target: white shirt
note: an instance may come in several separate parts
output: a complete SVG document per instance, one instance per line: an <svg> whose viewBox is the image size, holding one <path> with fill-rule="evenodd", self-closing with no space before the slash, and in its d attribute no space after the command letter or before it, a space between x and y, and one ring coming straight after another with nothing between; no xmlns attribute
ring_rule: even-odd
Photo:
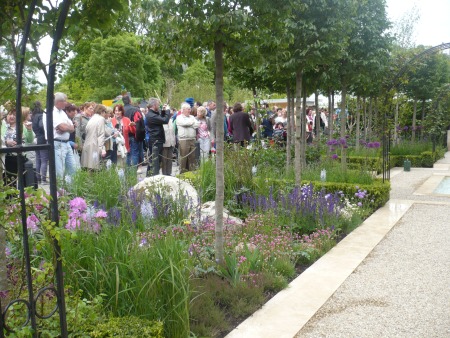
<svg viewBox="0 0 450 338"><path fill-rule="evenodd" d="M54 107L53 112L53 133L54 139L65 141L69 140L70 134L69 132L59 133L56 131L56 127L62 123L66 123L70 125L74 125L73 124L72 122L64 111ZM43 122L45 133L46 138L47 136L47 121L46 123L47 115L43 113Z"/></svg>

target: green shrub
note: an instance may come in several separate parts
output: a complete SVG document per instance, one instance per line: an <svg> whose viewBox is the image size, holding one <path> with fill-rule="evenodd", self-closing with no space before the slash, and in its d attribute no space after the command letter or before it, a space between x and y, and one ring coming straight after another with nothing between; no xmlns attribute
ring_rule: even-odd
<svg viewBox="0 0 450 338"><path fill-rule="evenodd" d="M99 323L95 329L90 333L90 337L96 338L119 337L149 337L160 338L164 337L163 332L163 324L159 321L153 321L133 316L126 316L122 317L114 317L110 318L105 322Z"/></svg>

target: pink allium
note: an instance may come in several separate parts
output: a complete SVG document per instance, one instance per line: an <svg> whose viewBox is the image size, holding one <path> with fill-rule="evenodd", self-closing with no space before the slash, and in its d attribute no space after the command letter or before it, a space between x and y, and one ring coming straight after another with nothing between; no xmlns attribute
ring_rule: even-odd
<svg viewBox="0 0 450 338"><path fill-rule="evenodd" d="M32 233L33 232L37 231L38 229L37 223L39 223L39 219L33 214L27 217L27 229L30 229Z"/></svg>
<svg viewBox="0 0 450 338"><path fill-rule="evenodd" d="M95 218L106 218L107 216L107 212L103 210L100 209L95 215Z"/></svg>
<svg viewBox="0 0 450 338"><path fill-rule="evenodd" d="M76 197L69 202L70 207L72 210L76 210L83 211L87 209L87 205L85 200L84 199L80 197Z"/></svg>

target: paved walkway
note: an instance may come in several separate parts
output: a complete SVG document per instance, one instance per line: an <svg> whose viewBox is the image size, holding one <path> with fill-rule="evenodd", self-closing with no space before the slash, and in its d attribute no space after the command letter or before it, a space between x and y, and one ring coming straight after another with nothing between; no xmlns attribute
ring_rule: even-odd
<svg viewBox="0 0 450 338"><path fill-rule="evenodd" d="M434 190L444 177L450 176L450 152L431 169L412 168L410 172L404 172L402 168L394 168L391 172L391 199L384 207L379 209L359 227L294 281L288 287L273 298L258 311L229 334L227 338L330 337L450 337L450 194L435 194Z"/></svg>

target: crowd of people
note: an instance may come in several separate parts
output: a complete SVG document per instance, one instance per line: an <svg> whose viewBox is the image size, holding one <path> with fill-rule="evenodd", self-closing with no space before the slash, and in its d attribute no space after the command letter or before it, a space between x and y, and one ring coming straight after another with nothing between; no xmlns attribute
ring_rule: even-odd
<svg viewBox="0 0 450 338"><path fill-rule="evenodd" d="M215 153L216 125L221 122L215 101L197 102L192 98L186 98L178 110L162 104L158 98L151 98L147 101L132 102L130 95L122 95L122 103L117 103L112 108L93 102L86 102L79 107L67 102L67 96L63 93L55 93L53 112L53 126L52 131L54 146L56 175L60 178L73 175L77 169L90 170L100 170L102 166L116 165L123 168L134 169L141 173L144 169L148 175L157 174L172 175L173 160L178 162L180 173L196 169L197 161L195 156L196 142L198 140L201 161ZM224 102L223 120L224 140L245 147L255 138L256 132L260 132L261 137L272 140L281 146L285 143L288 124L286 109L274 106L271 111L267 104L259 125L256 121L256 110L253 106L248 112L244 112L244 106L239 102L231 106ZM22 144L47 144L47 116L40 102L35 102L32 108L22 108L22 119L23 127ZM24 154L28 163L34 168L37 184L47 184L48 150L39 150ZM1 135L3 147L13 147L17 145L16 128L16 112L12 108L6 115L6 121L2 125ZM311 142L319 128L316 124L315 111L308 108L306 130L307 142ZM17 174L17 158L13 153L2 157L7 178ZM325 131L328 127L328 112L322 108L320 112L320 128Z"/></svg>

